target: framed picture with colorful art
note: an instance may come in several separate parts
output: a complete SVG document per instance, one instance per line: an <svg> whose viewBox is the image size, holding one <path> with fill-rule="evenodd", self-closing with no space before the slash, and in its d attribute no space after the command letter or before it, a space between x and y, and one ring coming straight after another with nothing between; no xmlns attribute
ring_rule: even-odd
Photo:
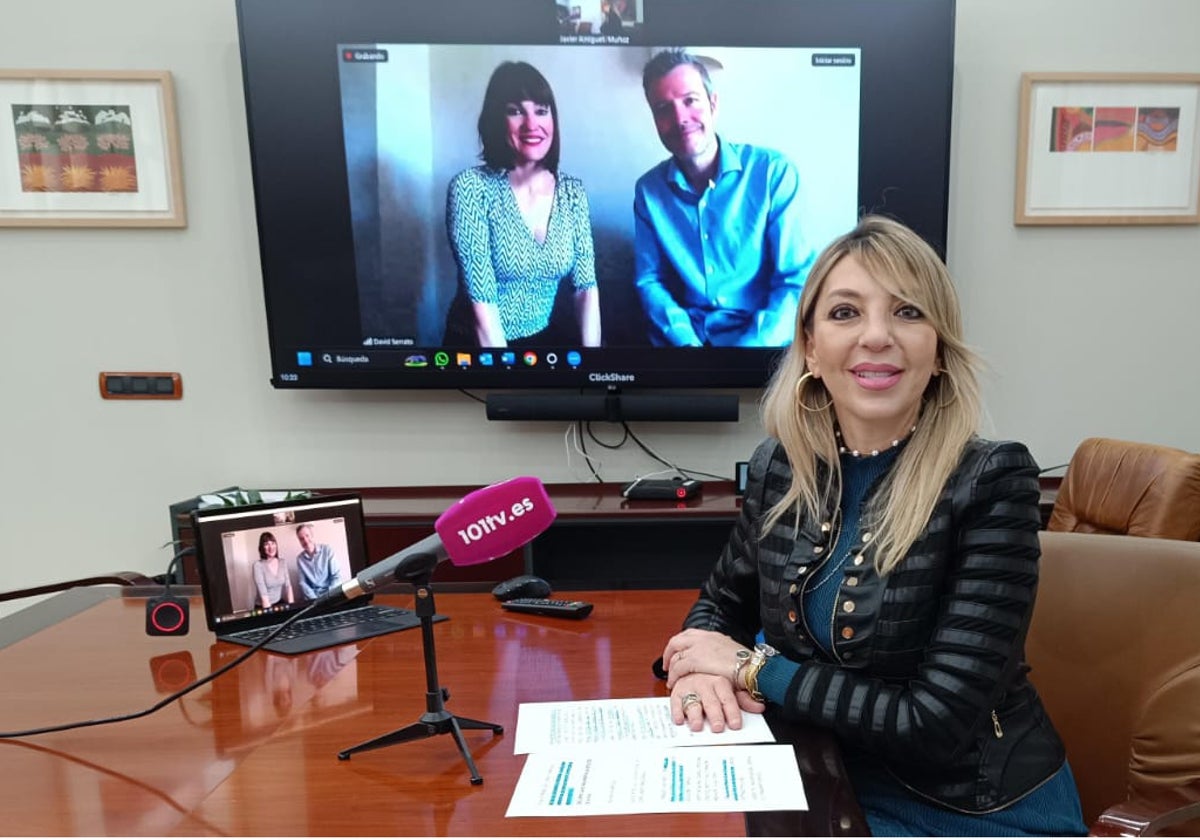
<svg viewBox="0 0 1200 840"><path fill-rule="evenodd" d="M0 70L0 226L51 227L184 227L186 223L172 79L166 71Z"/></svg>
<svg viewBox="0 0 1200 840"><path fill-rule="evenodd" d="M1200 224L1200 74L1168 73L1026 73L1021 76L1015 215L1016 225L1081 225Z"/></svg>

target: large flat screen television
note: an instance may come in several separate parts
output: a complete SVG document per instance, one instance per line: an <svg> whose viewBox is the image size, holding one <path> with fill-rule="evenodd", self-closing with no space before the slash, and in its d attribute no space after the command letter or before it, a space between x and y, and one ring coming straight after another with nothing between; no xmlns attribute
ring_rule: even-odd
<svg viewBox="0 0 1200 840"><path fill-rule="evenodd" d="M882 212L906 222L944 254L947 214L954 19L952 0L396 0L238 0L239 30L273 382L279 388L641 389L761 387L790 332L789 294L754 297L789 264L791 292L800 287L814 253L868 212ZM643 67L666 48L684 48L706 70L716 98L698 104L721 153L757 178L706 216L708 196L718 195L721 174L676 203L678 167L647 188L642 227L635 220L635 184L671 157L643 88ZM502 161L549 165L536 147L556 140L559 163L548 193L535 179L512 186L503 163L484 166L480 126L498 123ZM532 65L553 95L552 107L524 81L520 101L481 117L490 79L506 61ZM746 260L762 268L727 298L714 281L708 299L726 307L715 316L690 297L712 272L735 272ZM673 338L651 294L679 304L688 341ZM762 324L775 318L788 328L721 332L720 319ZM700 278L671 270L677 252L694 261ZM513 341L480 330L496 314ZM770 150L770 166L737 156ZM646 264L666 266L647 279ZM668 108L687 99L669 93Z"/></svg>

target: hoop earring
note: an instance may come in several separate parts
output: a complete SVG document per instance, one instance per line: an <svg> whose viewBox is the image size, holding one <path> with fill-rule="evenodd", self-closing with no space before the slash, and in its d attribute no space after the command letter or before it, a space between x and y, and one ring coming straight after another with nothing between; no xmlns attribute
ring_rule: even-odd
<svg viewBox="0 0 1200 840"><path fill-rule="evenodd" d="M795 392L796 400L802 409L811 413L820 413L829 409L833 403L831 395L825 405L818 407L810 407L803 399L802 392L806 382L810 380L814 382L819 381L810 370L800 377L795 386Z"/></svg>
<svg viewBox="0 0 1200 840"><path fill-rule="evenodd" d="M936 407L939 411L945 409L954 403L958 399L957 389L953 379L948 369L942 368L940 372L940 376L944 377L950 391L950 399L945 401L939 401L935 403Z"/></svg>

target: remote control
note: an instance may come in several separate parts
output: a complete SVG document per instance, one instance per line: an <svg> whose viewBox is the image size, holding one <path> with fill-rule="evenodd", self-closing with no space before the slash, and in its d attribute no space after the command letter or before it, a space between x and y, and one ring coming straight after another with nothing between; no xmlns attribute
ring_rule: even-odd
<svg viewBox="0 0 1200 840"><path fill-rule="evenodd" d="M593 604L584 601L537 598L518 598L500 603L504 610L575 619L582 619L588 616L593 608Z"/></svg>

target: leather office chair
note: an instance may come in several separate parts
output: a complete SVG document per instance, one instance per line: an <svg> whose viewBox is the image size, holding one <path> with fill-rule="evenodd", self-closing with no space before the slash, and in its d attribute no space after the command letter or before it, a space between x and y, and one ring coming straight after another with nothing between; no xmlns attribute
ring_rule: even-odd
<svg viewBox="0 0 1200 840"><path fill-rule="evenodd" d="M1200 455L1168 447L1100 438L1090 438L1083 441L1072 456L1047 525L1048 530L1130 535L1195 541L1200 539Z"/></svg>
<svg viewBox="0 0 1200 840"><path fill-rule="evenodd" d="M1035 611L1026 642L1031 678L1064 742L1081 797L1085 822L1100 836L1157 834L1169 826L1191 835L1200 834L1200 608L1200 542L1092 534L1041 532L1042 559Z"/></svg>

